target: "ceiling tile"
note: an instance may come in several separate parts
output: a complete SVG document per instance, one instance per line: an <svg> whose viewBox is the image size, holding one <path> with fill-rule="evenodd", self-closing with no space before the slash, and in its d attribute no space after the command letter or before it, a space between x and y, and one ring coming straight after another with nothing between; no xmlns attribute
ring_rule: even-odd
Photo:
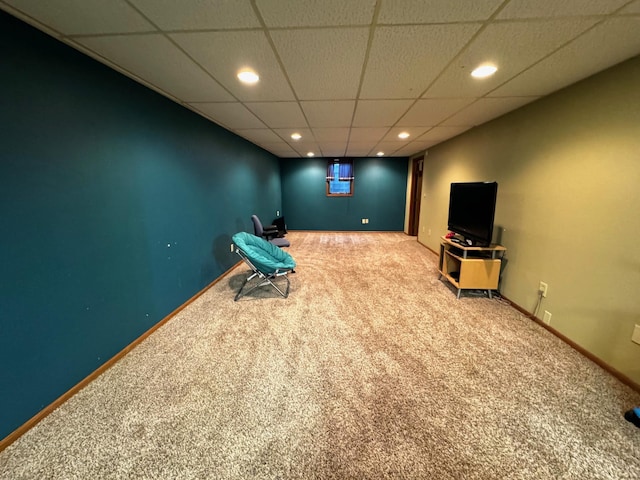
<svg viewBox="0 0 640 480"><path fill-rule="evenodd" d="M394 127L387 133L383 139L383 141L388 142L398 142L403 145L408 143L416 139L430 128L428 127L422 126L420 127ZM402 132L406 132L411 135L406 139L399 139L398 135Z"/></svg>
<svg viewBox="0 0 640 480"><path fill-rule="evenodd" d="M502 4L503 0L460 0L385 0L382 4L378 18L378 24L403 24L436 23L467 21L480 21L488 19L497 8Z"/></svg>
<svg viewBox="0 0 640 480"><path fill-rule="evenodd" d="M597 26L558 51L493 91L490 95L496 96L546 95L634 56L640 51L640 17L614 17Z"/></svg>
<svg viewBox="0 0 640 480"><path fill-rule="evenodd" d="M471 103L474 99L466 98L459 99L451 98L446 99L424 99L418 100L406 114L397 122L397 126L405 127L414 126L433 126L439 123Z"/></svg>
<svg viewBox="0 0 640 480"><path fill-rule="evenodd" d="M306 127L306 121L297 102L254 102L250 103L245 103L246 107L254 113L267 125L271 128L293 128Z"/></svg>
<svg viewBox="0 0 640 480"><path fill-rule="evenodd" d="M303 156L311 149L318 155L339 156L348 140L348 155L373 155L379 143L396 156L442 141L640 53L640 0L346 0L106 0L0 0L0 8L223 126L285 158ZM491 60L499 65L496 76L477 82L468 75L473 66ZM254 68L262 80L252 87L241 84L235 76L241 68ZM395 136L400 129L411 130L412 136L403 142ZM289 138L293 130L304 135L299 143Z"/></svg>
<svg viewBox="0 0 640 480"><path fill-rule="evenodd" d="M543 18L567 16L608 14L625 4L629 0L538 0L534 1L528 0L511 0L501 12L497 15L497 19Z"/></svg>
<svg viewBox="0 0 640 480"><path fill-rule="evenodd" d="M262 31L239 31L237 32L207 32L171 34L170 37L174 40L190 55L241 101L282 100L295 100L266 36ZM249 67L259 74L260 80L256 85L245 85L238 81L236 76L239 70Z"/></svg>
<svg viewBox="0 0 640 480"><path fill-rule="evenodd" d="M336 143L330 142L320 142L319 146L323 156L326 157L341 157L345 156L346 142L340 142Z"/></svg>
<svg viewBox="0 0 640 480"><path fill-rule="evenodd" d="M274 131L289 144L289 146L297 151L302 155L306 155L307 152L312 151L317 155L319 155L319 146L311 131L307 129L275 129ZM293 140L290 136L293 131L300 133L303 137L298 140Z"/></svg>
<svg viewBox="0 0 640 480"><path fill-rule="evenodd" d="M308 141L315 141L314 137L312 133L311 129L305 128L285 128L279 129L274 129L274 132L289 143L293 145L299 142ZM294 133L298 133L301 135L301 139L297 140L292 139L291 136Z"/></svg>
<svg viewBox="0 0 640 480"><path fill-rule="evenodd" d="M314 137L318 143L329 142L341 142L345 145L349 137L350 129L348 128L314 128L313 133Z"/></svg>
<svg viewBox="0 0 640 480"><path fill-rule="evenodd" d="M290 142L289 145L298 152L302 156L307 156L307 152L313 152L316 157L321 156L321 152L319 147L317 143L313 141L308 141L302 140L294 144Z"/></svg>
<svg viewBox="0 0 640 480"><path fill-rule="evenodd" d="M195 109L201 112L219 124L230 129L238 129L265 128L265 125L251 112L240 103L198 103L190 105Z"/></svg>
<svg viewBox="0 0 640 480"><path fill-rule="evenodd" d="M435 142L434 141L424 140L417 140L419 141L410 142L412 143L408 146L413 148L414 150L421 151L435 144Z"/></svg>
<svg viewBox="0 0 640 480"><path fill-rule="evenodd" d="M175 0L129 0L153 22L164 30L209 29L224 29L260 27L260 23L256 17L249 0L204 0L175 2Z"/></svg>
<svg viewBox="0 0 640 480"><path fill-rule="evenodd" d="M279 142L277 143L266 143L260 144L261 147L279 157L286 158L299 158L300 154L290 147L287 143L283 142Z"/></svg>
<svg viewBox="0 0 640 480"><path fill-rule="evenodd" d="M349 127L351 124L355 103L353 100L344 100L342 101L304 101L300 102L302 108L311 127Z"/></svg>
<svg viewBox="0 0 640 480"><path fill-rule="evenodd" d="M390 157L395 152L391 151L386 151L382 150L379 148L373 148L372 150L371 148L367 155L369 157Z"/></svg>
<svg viewBox="0 0 640 480"><path fill-rule="evenodd" d="M555 20L543 22L507 22L489 25L465 51L428 90L426 96L431 97L479 97L506 81L584 31L596 23L596 18L582 19ZM475 79L470 74L473 69L483 63L492 63L498 67L497 73L489 78Z"/></svg>
<svg viewBox="0 0 640 480"><path fill-rule="evenodd" d="M406 112L413 102L413 100L361 100L357 103L353 126L356 127L390 126L395 124L400 117Z"/></svg>
<svg viewBox="0 0 640 480"><path fill-rule="evenodd" d="M234 98L205 72L195 64L166 38L160 34L150 34L148 35L125 35L76 38L77 42L152 84L164 91L180 99L186 103L201 101L230 101Z"/></svg>
<svg viewBox="0 0 640 480"><path fill-rule="evenodd" d="M257 144L272 143L278 143L284 141L275 133L272 130L264 128L259 128L257 129L235 129L233 132L252 142Z"/></svg>
<svg viewBox="0 0 640 480"><path fill-rule="evenodd" d="M354 98L357 92L368 38L368 28L345 28L341 29L328 29L272 31L271 35L299 100L319 100L328 99L337 100Z"/></svg>
<svg viewBox="0 0 640 480"><path fill-rule="evenodd" d="M63 2L28 0L5 0L5 2L43 23L66 35L122 33L139 32L148 32L157 30L124 0L112 0L108 2L101 0L67 0ZM73 15L69 15L69 10L73 10Z"/></svg>
<svg viewBox="0 0 640 480"><path fill-rule="evenodd" d="M421 95L431 82L469 40L481 24L457 24L455 25L405 26L399 27L380 27L376 29L363 82L360 98L370 99L379 98L415 98Z"/></svg>
<svg viewBox="0 0 640 480"><path fill-rule="evenodd" d="M316 26L343 25L369 25L372 21L376 0L349 0L295 1L256 0L256 4L267 27Z"/></svg>
<svg viewBox="0 0 640 480"><path fill-rule="evenodd" d="M344 156L351 157L363 157L368 156L372 148L372 145L376 145L368 142L356 142L350 141L348 145L347 149Z"/></svg>
<svg viewBox="0 0 640 480"><path fill-rule="evenodd" d="M498 117L510 111L518 108L535 100L538 97L506 97L502 98L482 98L452 117L445 121L442 125L457 126L476 126Z"/></svg>
<svg viewBox="0 0 640 480"><path fill-rule="evenodd" d="M417 153L424 151L435 144L435 142L411 142L410 144L397 150L393 154L393 156L411 156Z"/></svg>
<svg viewBox="0 0 640 480"><path fill-rule="evenodd" d="M390 128L382 127L370 128L352 128L350 135L350 142L357 143L365 142L369 142L374 144L380 140L389 130Z"/></svg>
<svg viewBox="0 0 640 480"><path fill-rule="evenodd" d="M411 144L409 142L389 141L381 141L371 150L370 155L373 156L379 151L383 151L386 156L394 156L396 151L401 149L406 148Z"/></svg>
<svg viewBox="0 0 640 480"><path fill-rule="evenodd" d="M464 126L437 126L431 129L419 137L418 140L420 142L430 143L432 145L456 136L470 129L472 126L466 125Z"/></svg>

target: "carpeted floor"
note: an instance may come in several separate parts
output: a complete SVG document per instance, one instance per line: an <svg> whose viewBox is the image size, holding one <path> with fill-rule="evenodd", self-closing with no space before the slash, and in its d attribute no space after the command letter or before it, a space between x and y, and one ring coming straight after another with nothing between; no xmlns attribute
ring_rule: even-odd
<svg viewBox="0 0 640 480"><path fill-rule="evenodd" d="M234 303L233 296L247 270L243 265L233 271L114 366L0 454L0 479L383 479L640 479L640 430L623 419L624 411L640 403L640 396L502 301L469 294L458 300L452 290L438 279L436 256L402 233L292 233L288 234L298 266L291 278L291 295L285 300L267 288Z"/></svg>

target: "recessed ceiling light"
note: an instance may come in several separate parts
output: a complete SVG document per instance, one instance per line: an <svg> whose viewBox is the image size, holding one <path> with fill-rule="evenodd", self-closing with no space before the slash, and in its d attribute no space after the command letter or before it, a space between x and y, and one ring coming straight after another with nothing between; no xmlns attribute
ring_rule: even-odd
<svg viewBox="0 0 640 480"><path fill-rule="evenodd" d="M472 71L471 75L476 78L484 78L492 75L497 71L497 67L493 65L481 65Z"/></svg>
<svg viewBox="0 0 640 480"><path fill-rule="evenodd" d="M382 151L380 151L375 155L380 156L384 156L384 152Z"/></svg>
<svg viewBox="0 0 640 480"><path fill-rule="evenodd" d="M315 153L314 155L314 152L308 152L307 155L309 157L314 157Z"/></svg>
<svg viewBox="0 0 640 480"><path fill-rule="evenodd" d="M411 135L407 132L401 132L398 136L399 138L404 139L408 138Z"/></svg>
<svg viewBox="0 0 640 480"><path fill-rule="evenodd" d="M243 83L248 84L254 84L258 82L259 80L259 75L252 70L243 70L239 72L238 72L237 76L239 80Z"/></svg>
<svg viewBox="0 0 640 480"><path fill-rule="evenodd" d="M293 133L292 135L291 133L291 138L294 140L298 140L302 138L301 134L297 133Z"/></svg>

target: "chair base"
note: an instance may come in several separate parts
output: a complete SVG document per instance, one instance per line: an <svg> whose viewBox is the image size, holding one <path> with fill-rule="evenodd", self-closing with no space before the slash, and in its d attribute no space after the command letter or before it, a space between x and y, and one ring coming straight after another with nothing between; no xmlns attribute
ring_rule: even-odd
<svg viewBox="0 0 640 480"><path fill-rule="evenodd" d="M267 275L258 272L254 272L246 277L234 299L235 302L240 298L250 293L261 286L271 285L283 298L287 298L290 290L290 282L287 276L289 271L281 272L277 271L271 274ZM272 281L279 277L283 277L286 281L286 288L284 292L281 289L274 281ZM244 291L245 286L254 278L258 278L258 281L252 286L248 290Z"/></svg>

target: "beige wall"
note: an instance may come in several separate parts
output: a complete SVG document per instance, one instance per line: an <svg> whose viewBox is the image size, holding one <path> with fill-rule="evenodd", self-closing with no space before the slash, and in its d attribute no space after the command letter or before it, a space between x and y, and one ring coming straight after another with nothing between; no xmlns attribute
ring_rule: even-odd
<svg viewBox="0 0 640 480"><path fill-rule="evenodd" d="M507 262L500 287L503 295L530 312L534 310L540 280L549 284L548 297L543 300L538 317L546 310L552 313L551 326L636 382L640 384L640 345L630 342L634 326L640 323L640 56L619 65L430 149L426 158L420 224L419 241L438 252L439 236L446 233L449 185L453 181L499 181L494 240L507 247Z"/></svg>

